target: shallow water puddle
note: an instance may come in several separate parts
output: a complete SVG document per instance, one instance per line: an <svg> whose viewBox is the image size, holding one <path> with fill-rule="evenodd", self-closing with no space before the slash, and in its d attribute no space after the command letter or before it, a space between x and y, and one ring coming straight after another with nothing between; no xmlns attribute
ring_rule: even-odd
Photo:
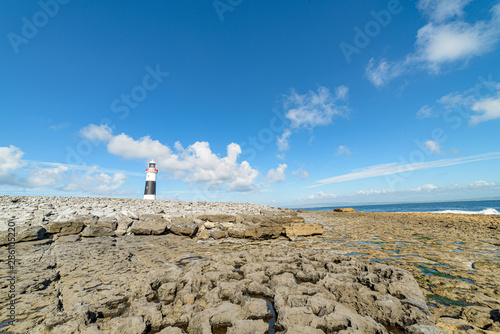
<svg viewBox="0 0 500 334"><path fill-rule="evenodd" d="M353 246L354 244L371 245L377 245L386 244L386 242L376 241L353 241L355 242L350 242L346 245Z"/></svg>
<svg viewBox="0 0 500 334"><path fill-rule="evenodd" d="M392 261L393 262L399 263L399 262L392 259L371 259L370 262L381 263Z"/></svg>
<svg viewBox="0 0 500 334"><path fill-rule="evenodd" d="M433 276L442 277L448 279L455 279L459 280L464 281L471 284L475 284L473 281L466 279L458 277L451 276L440 272L434 269L426 267L420 265L416 265L417 268L424 274L428 276Z"/></svg>
<svg viewBox="0 0 500 334"><path fill-rule="evenodd" d="M448 298L435 295L427 295L426 298L433 300L439 303L440 304L447 306L472 306L473 304L468 303L464 301L456 301Z"/></svg>

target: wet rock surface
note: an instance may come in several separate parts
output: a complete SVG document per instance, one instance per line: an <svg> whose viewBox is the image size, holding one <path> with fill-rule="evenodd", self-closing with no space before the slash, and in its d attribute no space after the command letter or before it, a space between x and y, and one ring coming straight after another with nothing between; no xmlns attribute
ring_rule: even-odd
<svg viewBox="0 0 500 334"><path fill-rule="evenodd" d="M311 243L318 249L328 249L335 253L350 254L360 260L365 260L374 263L384 263L408 270L414 277L419 285L440 332L445 333L500 333L500 327L500 237L500 215L476 215L417 213L305 212L299 214L307 220L323 224L325 228L322 241Z"/></svg>
<svg viewBox="0 0 500 334"><path fill-rule="evenodd" d="M0 201L0 232L6 232L8 222L15 222L17 232L23 236L16 244L16 326L6 326L8 246L0 246L0 290L3 297L0 302L0 330L15 333L392 333L492 333L500 331L499 217L481 216L420 214L383 214L348 212L302 212L298 214L290 210L240 203L196 203L121 199L13 197L1 196Z"/></svg>

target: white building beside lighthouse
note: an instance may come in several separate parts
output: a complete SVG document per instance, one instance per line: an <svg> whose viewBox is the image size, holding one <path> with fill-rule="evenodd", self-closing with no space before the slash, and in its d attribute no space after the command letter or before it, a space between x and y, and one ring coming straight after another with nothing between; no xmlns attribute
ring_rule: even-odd
<svg viewBox="0 0 500 334"><path fill-rule="evenodd" d="M156 198L156 176L158 172L158 171L155 166L155 163L152 159L149 163L148 169L146 169L147 176L146 177L146 181L144 195L144 199L148 199L155 200Z"/></svg>

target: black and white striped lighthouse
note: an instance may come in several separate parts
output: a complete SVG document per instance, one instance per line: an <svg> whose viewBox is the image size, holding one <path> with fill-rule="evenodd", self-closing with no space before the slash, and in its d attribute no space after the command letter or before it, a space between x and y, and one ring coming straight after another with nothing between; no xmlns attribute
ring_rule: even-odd
<svg viewBox="0 0 500 334"><path fill-rule="evenodd" d="M147 176L146 177L146 181L144 195L144 199L148 199L155 200L156 198L156 175L158 171L155 166L155 163L152 159L149 163L148 169L146 169Z"/></svg>

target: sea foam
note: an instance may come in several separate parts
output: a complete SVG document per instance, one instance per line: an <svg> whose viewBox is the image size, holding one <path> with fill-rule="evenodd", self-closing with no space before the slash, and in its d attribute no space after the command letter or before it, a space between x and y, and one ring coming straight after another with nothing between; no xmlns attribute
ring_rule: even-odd
<svg viewBox="0 0 500 334"><path fill-rule="evenodd" d="M450 210L434 211L431 213L438 213L465 214L473 214L492 215L500 215L500 212L493 208L489 208L479 211L472 211L454 210Z"/></svg>

